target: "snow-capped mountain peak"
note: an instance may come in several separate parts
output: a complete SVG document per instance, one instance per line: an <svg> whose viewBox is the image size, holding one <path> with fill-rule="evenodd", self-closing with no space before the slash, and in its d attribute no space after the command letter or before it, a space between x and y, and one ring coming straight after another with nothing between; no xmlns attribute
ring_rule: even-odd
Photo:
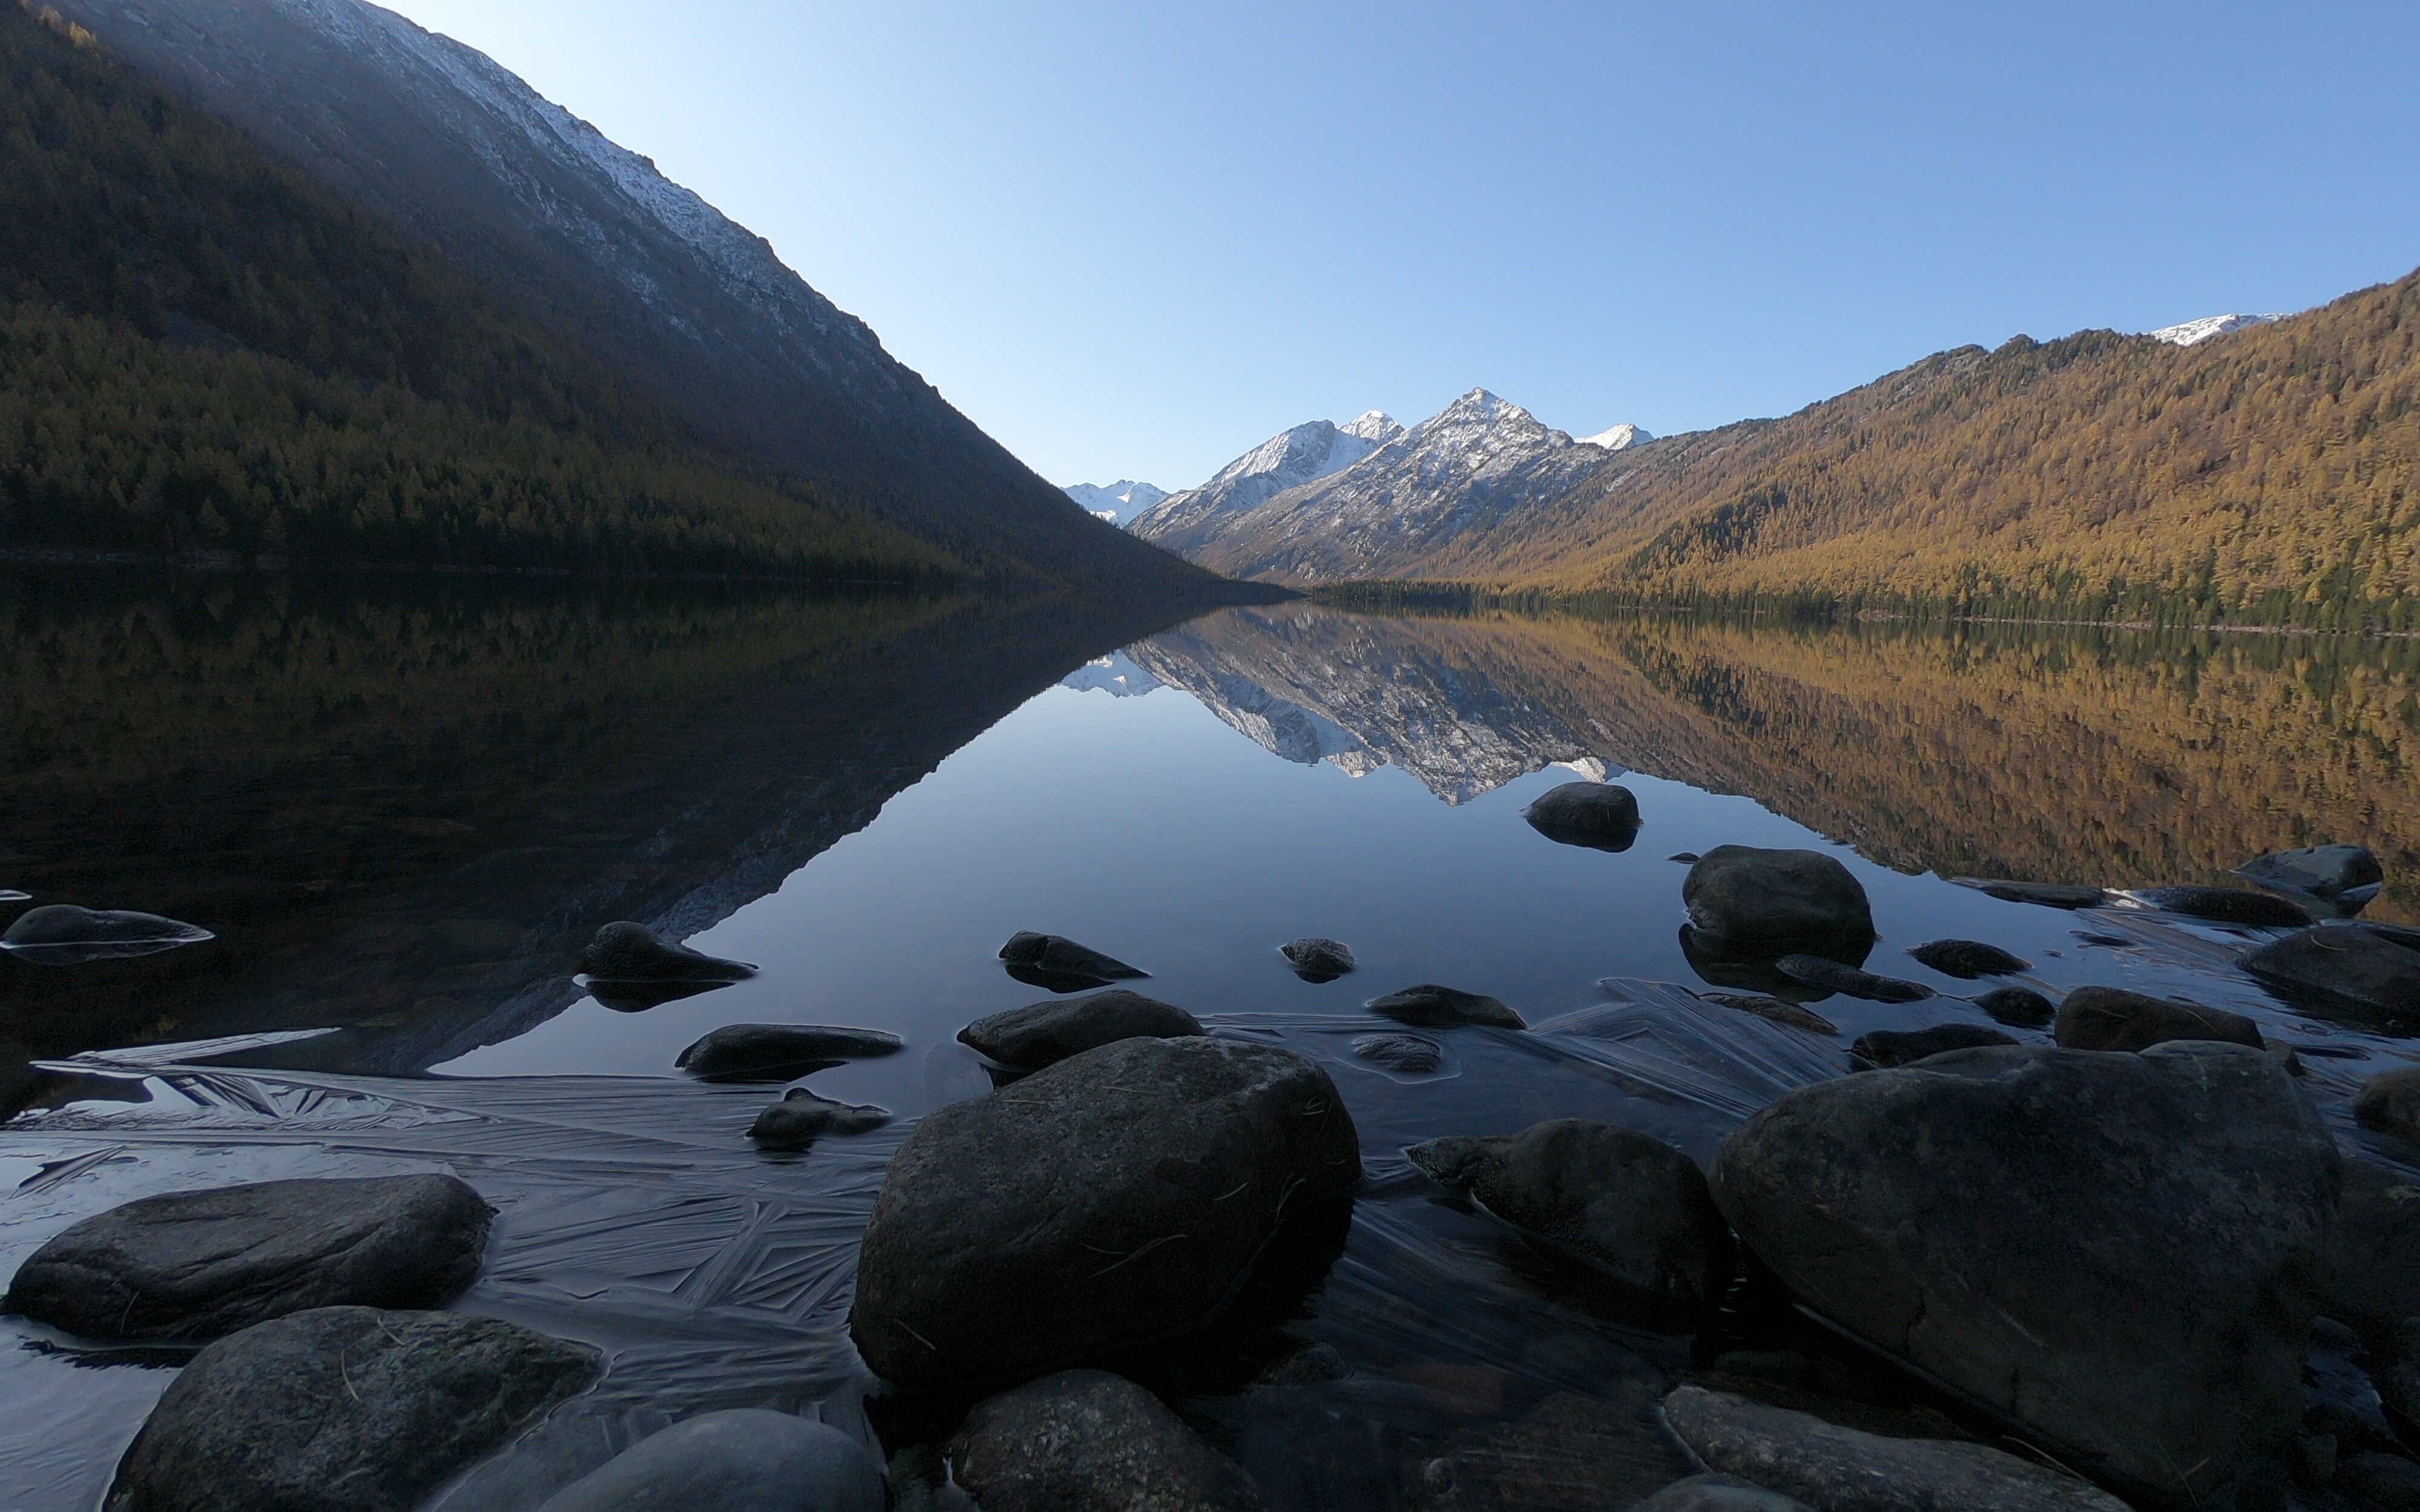
<svg viewBox="0 0 2420 1512"><path fill-rule="evenodd" d="M1122 479L1104 486L1084 483L1066 486L1063 491L1096 517L1122 526L1130 523L1137 516L1169 498L1167 491L1146 482Z"/></svg>
<svg viewBox="0 0 2420 1512"><path fill-rule="evenodd" d="M1339 433L1381 445L1402 432L1404 427L1383 410L1371 409L1352 421L1338 426Z"/></svg>
<svg viewBox="0 0 2420 1512"><path fill-rule="evenodd" d="M2189 347L2209 339L2255 326L2273 322L2284 317L2281 314L2226 314L2191 320L2147 332L2154 339L2181 347Z"/></svg>
<svg viewBox="0 0 2420 1512"><path fill-rule="evenodd" d="M1167 537L1181 535L1187 539L1212 521L1256 507L1280 492L1336 474L1357 464L1404 433L1403 427L1384 412L1373 409L1343 425L1326 420L1308 422L1278 434L1229 463L1204 484L1171 496L1135 518L1130 526L1139 536L1169 544Z"/></svg>
<svg viewBox="0 0 2420 1512"><path fill-rule="evenodd" d="M1652 434L1633 424L1623 423L1590 436L1575 438L1577 444L1594 445L1608 450L1621 450L1638 443L1654 440Z"/></svg>

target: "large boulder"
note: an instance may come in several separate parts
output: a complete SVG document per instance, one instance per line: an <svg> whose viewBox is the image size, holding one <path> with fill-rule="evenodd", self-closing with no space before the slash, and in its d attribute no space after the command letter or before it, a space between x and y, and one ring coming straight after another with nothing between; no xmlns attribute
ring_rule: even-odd
<svg viewBox="0 0 2420 1512"><path fill-rule="evenodd" d="M2320 902L2342 913L2356 913L2375 898L2382 886L2383 872L2378 857L2366 846L2331 844L2261 855L2237 869L2238 874L2268 887Z"/></svg>
<svg viewBox="0 0 2420 1512"><path fill-rule="evenodd" d="M409 1512L448 1477L499 1447L521 1424L586 1386L598 1373L598 1351L502 1321L456 1314L330 1306L257 1324L205 1347L172 1381L123 1458L106 1504L110 1512Z"/></svg>
<svg viewBox="0 0 2420 1512"><path fill-rule="evenodd" d="M1538 1123L1516 1134L1434 1139L1405 1151L1413 1164L1448 1190L1469 1196L1492 1213L1659 1304L1694 1313L1716 1301L1730 1275L1730 1231L1695 1161L1658 1139L1608 1123L1569 1118Z"/></svg>
<svg viewBox="0 0 2420 1512"><path fill-rule="evenodd" d="M1128 990L1113 989L1073 999L1055 999L987 1015L964 1026L957 1040L1001 1066L1016 1070L1035 1071L1084 1051L1137 1037L1174 1038L1202 1036L1202 1025L1187 1011Z"/></svg>
<svg viewBox="0 0 2420 1512"><path fill-rule="evenodd" d="M1327 1074L1311 1060L1281 1048L1208 1038L1126 1040L1067 1058L1002 1090L942 1107L921 1120L891 1162L861 1250L850 1332L873 1369L904 1387L969 1389L1012 1381L1200 1330L1225 1313L1258 1259L1292 1219L1355 1187L1360 1173L1356 1128Z"/></svg>
<svg viewBox="0 0 2420 1512"><path fill-rule="evenodd" d="M980 1402L970 1412L947 1451L954 1478L988 1512L1258 1512L1263 1503L1249 1477L1233 1462L1208 1446L1150 1393L1124 1378L1095 1370L1071 1370L1051 1375Z"/></svg>
<svg viewBox="0 0 2420 1512"><path fill-rule="evenodd" d="M707 1412L649 1436L542 1503L538 1512L886 1512L885 1465L872 1450L832 1427L760 1408Z"/></svg>
<svg viewBox="0 0 2420 1512"><path fill-rule="evenodd" d="M903 1048L901 1037L886 1031L819 1026L744 1024L721 1026L694 1041L678 1055L675 1066L711 1082L787 1081L844 1060L889 1056Z"/></svg>
<svg viewBox="0 0 2420 1512"><path fill-rule="evenodd" d="M1814 851L1724 845L1706 853L1692 866L1683 885L1683 899L1693 926L1700 934L1733 948L1776 955L1806 949L1830 954L1825 946L1851 946L1860 950L1875 937L1869 905L1864 887L1837 858Z"/></svg>
<svg viewBox="0 0 2420 1512"><path fill-rule="evenodd" d="M2267 985L2304 1005L2406 1030L2420 1030L2420 950L2398 932L2390 933L2359 925L2319 926L2281 937L2248 954L2243 967Z"/></svg>
<svg viewBox="0 0 2420 1512"><path fill-rule="evenodd" d="M2158 1043L2178 1041L2218 1041L2260 1048L2264 1042L2254 1021L2242 1014L2178 999L2162 999L2120 988L2087 986L2075 989L2062 1001L2054 1026L2054 1039L2064 1048L2095 1051L2140 1051Z"/></svg>
<svg viewBox="0 0 2420 1512"><path fill-rule="evenodd" d="M1539 833L1560 843L1618 853L1625 851L1634 843L1641 824L1637 797L1627 788L1615 784L1581 780L1563 783L1537 798L1521 811L1521 816Z"/></svg>
<svg viewBox="0 0 2420 1512"><path fill-rule="evenodd" d="M577 970L601 982L712 984L725 983L752 978L757 971L752 964L708 956L686 945L666 941L645 926L632 921L618 921L600 926L578 962Z"/></svg>
<svg viewBox="0 0 2420 1512"><path fill-rule="evenodd" d="M0 1307L70 1332L98 1338L209 1339L280 1316L336 1304L411 1309L437 1305L467 1288L480 1272L491 1211L475 1191L451 1176L430 1174L350 1180L292 1180L143 1197L81 1221L50 1240L20 1267Z"/></svg>
<svg viewBox="0 0 2420 1512"><path fill-rule="evenodd" d="M2067 1464L2157 1498L2218 1509L2263 1504L2302 1416L2302 1365L2333 1249L2342 1165L2324 1124L2276 1063L2248 1046L2182 1040L2127 1056L2033 1047L1978 1048L1790 1092L1729 1136L1714 1163L1714 1195L1748 1250L1818 1314L2022 1424Z"/></svg>
<svg viewBox="0 0 2420 1512"><path fill-rule="evenodd" d="M1951 1441L1889 1438L1840 1427L1810 1415L1695 1386L1683 1386L1665 1400L1667 1420L1684 1444L1714 1470L1798 1501L1821 1512L2128 1512L2126 1504L2087 1483L1982 1444Z"/></svg>

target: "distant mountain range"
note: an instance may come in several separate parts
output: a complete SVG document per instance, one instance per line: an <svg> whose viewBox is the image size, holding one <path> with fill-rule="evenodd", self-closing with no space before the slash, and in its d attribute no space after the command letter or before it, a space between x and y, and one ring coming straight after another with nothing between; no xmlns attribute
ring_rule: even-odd
<svg viewBox="0 0 2420 1512"><path fill-rule="evenodd" d="M1168 492L1149 483L1122 479L1109 485L1075 484L1067 486L1063 491L1097 518L1121 526L1130 523L1135 517L1169 497Z"/></svg>

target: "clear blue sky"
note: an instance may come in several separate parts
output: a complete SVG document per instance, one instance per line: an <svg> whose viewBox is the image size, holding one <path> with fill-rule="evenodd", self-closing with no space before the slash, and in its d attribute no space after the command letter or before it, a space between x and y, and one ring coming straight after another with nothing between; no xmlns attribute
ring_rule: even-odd
<svg viewBox="0 0 2420 1512"><path fill-rule="evenodd" d="M1661 434L1792 409L1943 347L2105 326L2135 331L2213 313L2299 309L2420 266L2420 5L2050 4L1216 4L737 0L709 8L636 0L400 0L396 9L480 48L771 240L783 257L1055 483L1136 477L1181 487L1286 424L1382 407L1409 423L1480 384L1578 434L1628 419Z"/></svg>

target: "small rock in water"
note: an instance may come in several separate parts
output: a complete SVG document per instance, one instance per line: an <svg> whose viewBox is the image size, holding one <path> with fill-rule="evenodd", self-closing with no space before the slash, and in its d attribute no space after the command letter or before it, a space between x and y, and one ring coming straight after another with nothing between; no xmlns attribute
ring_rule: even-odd
<svg viewBox="0 0 2420 1512"><path fill-rule="evenodd" d="M1097 979L1088 985L1101 985L1112 980L1147 979L1150 974L1063 936L1021 931L1012 935L998 952L999 959L1008 965L1069 978Z"/></svg>
<svg viewBox="0 0 2420 1512"><path fill-rule="evenodd" d="M1357 1056L1388 1071L1409 1075L1432 1074L1441 1069L1444 1059L1442 1047L1433 1041L1411 1034L1379 1034L1360 1037L1352 1041L1352 1049Z"/></svg>
<svg viewBox="0 0 2420 1512"><path fill-rule="evenodd" d="M1916 983L1878 976L1814 954L1795 953L1782 956L1774 963L1775 969L1794 981L1864 999L1890 1003L1916 1002L1932 996L1931 990Z"/></svg>
<svg viewBox="0 0 2420 1512"><path fill-rule="evenodd" d="M2141 1051L2154 1044L2175 1041L2218 1041L2262 1048L2263 1042L2256 1023L2244 1015L2180 1000L2157 998L2122 989L2088 985L2071 992L2058 1010L2053 1038L2064 1048L2098 1051Z"/></svg>
<svg viewBox="0 0 2420 1512"><path fill-rule="evenodd" d="M1972 1024L1949 1023L1912 1031L1876 1030L1861 1036L1852 1044L1851 1053L1861 1069L1897 1067L1947 1052L1991 1045L2011 1045L2019 1042L2010 1036L1998 1030Z"/></svg>
<svg viewBox="0 0 2420 1512"><path fill-rule="evenodd" d="M1681 1440L1712 1468L1829 1512L2128 1512L2126 1504L2087 1483L1982 1444L1936 1440L1886 1438L1836 1426L1819 1418L1695 1386L1683 1386L1666 1398L1666 1418Z"/></svg>
<svg viewBox="0 0 2420 1512"><path fill-rule="evenodd" d="M2386 1028L2420 1026L2420 950L2398 941L2394 933L2364 925L2320 926L2284 936L2252 952L2242 963L2245 969L2273 989L2354 1017L2382 1022Z"/></svg>
<svg viewBox="0 0 2420 1512"><path fill-rule="evenodd" d="M1701 933L1739 949L1761 949L1772 954L1832 945L1861 951L1875 936L1866 890L1837 858L1814 851L1724 845L1708 852L1693 865L1683 885L1683 898L1693 926Z"/></svg>
<svg viewBox="0 0 2420 1512"><path fill-rule="evenodd" d="M947 1457L955 1477L986 1512L1260 1512L1263 1503L1248 1475L1233 1461L1209 1447L1150 1392L1120 1377L1096 1370L1070 1370L1049 1375L976 1404L950 1444Z"/></svg>
<svg viewBox="0 0 2420 1512"><path fill-rule="evenodd" d="M853 1105L822 1097L804 1088L795 1088L783 1100L763 1110L749 1128L748 1136L766 1149L799 1150L825 1134L853 1134L870 1132L887 1123L892 1116L889 1110L874 1105Z"/></svg>
<svg viewBox="0 0 2420 1512"><path fill-rule="evenodd" d="M502 1445L517 1428L596 1379L598 1351L503 1321L461 1314L321 1307L255 1325L204 1348L172 1381L121 1460L106 1504L109 1512L223 1512L234 1508L302 1512L410 1512L454 1473Z"/></svg>
<svg viewBox="0 0 2420 1512"><path fill-rule="evenodd" d="M1357 964L1351 949L1340 942L1323 937L1302 937L1280 947L1296 975L1307 982L1319 983L1329 981L1353 971Z"/></svg>
<svg viewBox="0 0 2420 1512"><path fill-rule="evenodd" d="M1786 1026L1826 1035L1836 1035L1840 1032L1836 1025L1805 1008L1770 995L1706 992L1696 994L1701 1000L1764 1018Z"/></svg>
<svg viewBox="0 0 2420 1512"><path fill-rule="evenodd" d="M2131 936L2104 931L2077 930L2071 932L2072 937L2084 945L2109 948L2133 948L2142 943Z"/></svg>
<svg viewBox="0 0 2420 1512"><path fill-rule="evenodd" d="M744 1024L722 1026L697 1040L679 1054L675 1066L710 1081L787 1081L843 1060L885 1056L897 1052L904 1044L899 1036L879 1030L814 1026Z"/></svg>
<svg viewBox="0 0 2420 1512"><path fill-rule="evenodd" d="M2332 844L2261 855L2237 869L2237 873L2262 886L2320 902L2346 915L2357 913L2377 896L2382 887L2383 870L2377 856L2365 846Z"/></svg>
<svg viewBox="0 0 2420 1512"><path fill-rule="evenodd" d="M1919 963L1934 970L1963 980L1974 980L1982 976L2014 974L2030 969L2031 964L1997 947L1981 942L1958 939L1947 939L1925 943L1910 949L1907 953Z"/></svg>
<svg viewBox="0 0 2420 1512"><path fill-rule="evenodd" d="M1644 1298L1693 1311L1714 1303L1730 1275L1730 1233L1696 1162L1658 1138L1607 1123L1567 1118L1536 1124L1517 1134L1435 1139L1408 1149L1407 1158L1440 1185L1473 1198L1497 1217L1600 1271Z"/></svg>
<svg viewBox="0 0 2420 1512"><path fill-rule="evenodd" d="M610 982L725 983L755 976L757 968L752 964L707 956L685 945L666 942L645 925L625 920L600 926L577 964L577 969L594 980Z"/></svg>
<svg viewBox="0 0 2420 1512"><path fill-rule="evenodd" d="M0 937L0 947L32 963L53 965L73 965L100 960L137 957L215 939L214 933L200 927L148 913L125 910L94 910L70 904L50 904L29 910L16 918Z"/></svg>
<svg viewBox="0 0 2420 1512"><path fill-rule="evenodd" d="M2406 1066L2380 1072L2366 1080L2351 1104L2357 1120L2365 1126L2391 1133L2411 1140L2420 1141L2420 1067Z"/></svg>
<svg viewBox="0 0 2420 1512"><path fill-rule="evenodd" d="M2108 899L2105 890L2096 887L1995 879L1959 878L1954 880L1999 900L2071 910L2096 908L2103 905Z"/></svg>
<svg viewBox="0 0 2420 1512"><path fill-rule="evenodd" d="M1581 781L1564 782L1544 795L1521 810L1521 816L1543 836L1560 843L1618 853L1630 849L1641 825L1636 795L1619 784Z"/></svg>
<svg viewBox="0 0 2420 1512"><path fill-rule="evenodd" d="M885 1465L869 1448L832 1427L761 1408L707 1412L648 1436L544 1502L537 1512L886 1512Z"/></svg>
<svg viewBox="0 0 2420 1512"><path fill-rule="evenodd" d="M30 901L30 894L18 889L0 887L0 903L11 903Z"/></svg>
<svg viewBox="0 0 2420 1512"><path fill-rule="evenodd" d="M2200 886L2169 886L2136 890L2136 896L2151 906L2164 911L2213 921L2262 927L2304 928L2315 922L2306 909L2285 899L2245 889Z"/></svg>
<svg viewBox="0 0 2420 1512"><path fill-rule="evenodd" d="M1667 1487L1631 1508L1629 1512L1814 1512L1811 1508L1792 1498L1725 1475L1711 1473L1691 1476Z"/></svg>
<svg viewBox="0 0 2420 1512"><path fill-rule="evenodd" d="M385 1178L283 1180L152 1196L85 1219L51 1239L20 1267L0 1307L92 1338L209 1339L281 1316L337 1304L411 1308L438 1305L469 1287L478 1274L489 1231L490 1211L475 1191L449 1175L427 1174Z"/></svg>
<svg viewBox="0 0 2420 1512"><path fill-rule="evenodd" d="M2019 987L2003 987L1983 994L1975 1000L1978 1007L1997 1022L2014 1026L2037 1028L2050 1025L2055 1018L2055 1007L2046 996L2030 989Z"/></svg>
<svg viewBox="0 0 2420 1512"><path fill-rule="evenodd" d="M1204 1032L1198 1019L1184 1010L1125 989L1113 989L1080 998L1042 1002L985 1016L965 1026L956 1039L1001 1066L1032 1072L1089 1049L1137 1037L1169 1038L1200 1036Z"/></svg>
<svg viewBox="0 0 2420 1512"><path fill-rule="evenodd" d="M1681 852L1669 856L1668 859L1674 862L1693 865L1702 858L1698 853Z"/></svg>
<svg viewBox="0 0 2420 1512"><path fill-rule="evenodd" d="M1404 1023L1421 1026L1468 1025L1526 1029L1526 1022L1499 999L1425 982L1365 1001L1367 1011Z"/></svg>

